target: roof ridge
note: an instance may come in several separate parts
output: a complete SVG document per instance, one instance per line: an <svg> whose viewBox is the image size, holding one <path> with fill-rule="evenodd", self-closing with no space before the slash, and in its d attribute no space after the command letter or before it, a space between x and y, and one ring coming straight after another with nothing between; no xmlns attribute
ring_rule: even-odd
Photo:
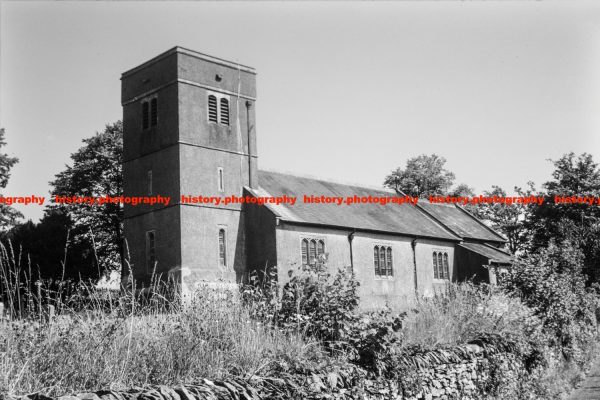
<svg viewBox="0 0 600 400"><path fill-rule="evenodd" d="M395 190L390 189L383 186L379 187L359 183L345 182L341 180L335 179L317 177L317 176L309 174L299 174L294 172L280 171L262 168L258 170L261 172L274 173L284 175L288 175L299 178L308 179L324 182L332 183L347 186L360 188L378 191L391 194L398 194ZM260 179L259 181L259 187L260 185Z"/></svg>

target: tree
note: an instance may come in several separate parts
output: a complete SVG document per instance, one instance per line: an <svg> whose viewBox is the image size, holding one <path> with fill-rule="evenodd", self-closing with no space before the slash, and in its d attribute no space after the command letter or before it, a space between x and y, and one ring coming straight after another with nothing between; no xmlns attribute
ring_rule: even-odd
<svg viewBox="0 0 600 400"><path fill-rule="evenodd" d="M123 136L122 121L105 126L105 131L83 140L84 146L71 155L73 166L67 165L65 170L56 175L56 179L52 183L52 196L67 197L77 196L98 197L108 196L115 197L123 195L122 163ZM120 269L123 264L123 209L121 203L107 203L102 205L78 204L60 204L51 206L63 210L73 223L73 240L75 244L85 243L96 253L98 260L98 267L102 273Z"/></svg>
<svg viewBox="0 0 600 400"><path fill-rule="evenodd" d="M23 217L23 215L12 207L5 204L0 204L0 229L5 230L15 225L18 219ZM17 157L11 157L5 153L0 153L0 188L4 189L7 185L10 177L10 171L15 164L19 161ZM5 132L4 128L0 128L0 149L7 144L5 138Z"/></svg>
<svg viewBox="0 0 600 400"><path fill-rule="evenodd" d="M55 281L73 280L78 281L82 279L96 281L100 278L100 272L96 266L93 250L87 243L73 243L71 231L73 224L68 215L62 209L48 209L39 223L34 223L30 220L13 228L3 236L3 241L6 246L9 240L12 246L21 256L21 265L31 273L29 278L33 281L51 279Z"/></svg>
<svg viewBox="0 0 600 400"><path fill-rule="evenodd" d="M480 218L489 221L494 229L504 234L508 241L508 250L513 254L526 249L529 237L525 222L531 211L532 205L518 204L512 204L508 206L504 204L494 203L483 203L477 205L476 215ZM506 191L498 186L492 186L492 190L484 192L484 196L489 197L497 196L500 197L507 197ZM534 190L532 182L529 182L529 188L527 191L515 186L515 192L520 196L527 197L531 195Z"/></svg>
<svg viewBox="0 0 600 400"><path fill-rule="evenodd" d="M600 168L591 155L586 153L577 156L572 151L553 162L555 169L552 174L553 179L543 184L545 191L539 194L545 196L546 200L542 206L533 208L531 214L526 221L526 227L531 232L533 250L546 247L551 240L559 242L568 240L583 251L584 257L584 272L589 276L591 281L597 281L600 277L597 270L600 265L600 207L597 205L555 202L555 198L560 198L576 196L600 198Z"/></svg>
<svg viewBox="0 0 600 400"><path fill-rule="evenodd" d="M446 162L445 158L435 154L429 155L423 154L416 157L411 158L407 161L405 169L398 168L390 173L385 179L384 185L397 191L411 196L426 197L430 195L440 195L469 196L473 194L473 189L464 184L458 185L455 189L451 190L455 178L455 174L443 168Z"/></svg>

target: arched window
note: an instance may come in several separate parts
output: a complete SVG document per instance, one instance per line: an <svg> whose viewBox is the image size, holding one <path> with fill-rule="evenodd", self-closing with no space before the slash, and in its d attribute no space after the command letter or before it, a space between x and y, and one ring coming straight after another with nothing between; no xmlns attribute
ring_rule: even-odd
<svg viewBox="0 0 600 400"><path fill-rule="evenodd" d="M379 246L375 246L374 249L374 261L375 275L378 276L380 275L379 262Z"/></svg>
<svg viewBox="0 0 600 400"><path fill-rule="evenodd" d="M217 105L217 100L216 96L212 94L208 96L208 118L209 122L212 122L217 123L218 121L217 112L218 114Z"/></svg>
<svg viewBox="0 0 600 400"><path fill-rule="evenodd" d="M444 278L443 265L443 257L441 252L438 252L437 258L438 264L438 273L439 279L446 279Z"/></svg>
<svg viewBox="0 0 600 400"><path fill-rule="evenodd" d="M310 265L314 265L316 263L316 259L317 255L316 254L316 240L312 239L309 244L309 263Z"/></svg>
<svg viewBox="0 0 600 400"><path fill-rule="evenodd" d="M226 233L224 229L219 229L218 235L219 257L219 265L223 267L224 266L226 266Z"/></svg>
<svg viewBox="0 0 600 400"><path fill-rule="evenodd" d="M450 279L449 270L448 253L444 253L444 275L445 279Z"/></svg>
<svg viewBox="0 0 600 400"><path fill-rule="evenodd" d="M323 240L319 240L317 243L317 257L319 258L325 253L324 248L325 250L325 244Z"/></svg>
<svg viewBox="0 0 600 400"><path fill-rule="evenodd" d="M142 127L144 130L149 128L149 105L148 101L143 101L142 104Z"/></svg>
<svg viewBox="0 0 600 400"><path fill-rule="evenodd" d="M153 126L157 126L158 115L157 104L157 99L156 97L151 99L150 106L150 126L155 127Z"/></svg>
<svg viewBox="0 0 600 400"><path fill-rule="evenodd" d="M437 257L437 252L433 252L433 262L434 278L436 279L440 279L438 270Z"/></svg>
<svg viewBox="0 0 600 400"><path fill-rule="evenodd" d="M229 103L228 99L224 98L220 98L220 123L224 125L229 125Z"/></svg>
<svg viewBox="0 0 600 400"><path fill-rule="evenodd" d="M392 248L389 246L375 245L373 253L374 257L375 277L393 277L393 271Z"/></svg>
<svg viewBox="0 0 600 400"><path fill-rule="evenodd" d="M302 265L307 265L308 263L308 255L309 249L308 251L309 244L307 239L303 239L301 245L302 261Z"/></svg>
<svg viewBox="0 0 600 400"><path fill-rule="evenodd" d="M391 247L387 247L386 251L387 253L386 257L387 269L387 275L391 277L392 275L393 277L393 270L392 255L392 251Z"/></svg>
<svg viewBox="0 0 600 400"><path fill-rule="evenodd" d="M217 168L218 176L218 190L221 192L225 191L224 190L224 180L223 169L224 168L221 167Z"/></svg>
<svg viewBox="0 0 600 400"><path fill-rule="evenodd" d="M156 252L155 245L156 247L155 238L155 231L146 231L146 262L147 272L151 272L155 269L156 261Z"/></svg>

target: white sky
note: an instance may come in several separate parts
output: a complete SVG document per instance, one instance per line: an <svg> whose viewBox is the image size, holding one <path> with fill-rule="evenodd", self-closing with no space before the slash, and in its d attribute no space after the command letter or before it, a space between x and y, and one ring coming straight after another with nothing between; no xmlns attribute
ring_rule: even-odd
<svg viewBox="0 0 600 400"><path fill-rule="evenodd" d="M546 160L570 151L591 153L600 162L600 2L332 2L326 3L240 2L5 2L0 3L0 126L7 128L8 152L21 158L3 195L48 195L48 183L69 161L69 155L81 146L81 140L121 117L119 74L176 45L253 66L258 70L257 120L259 167L370 185L380 185L387 174L413 156L434 152L448 158L447 167L457 175L457 183L465 182L480 192L495 184L508 189L532 180L538 184L550 178L551 164ZM25 216L35 220L43 214L40 206L20 207Z"/></svg>

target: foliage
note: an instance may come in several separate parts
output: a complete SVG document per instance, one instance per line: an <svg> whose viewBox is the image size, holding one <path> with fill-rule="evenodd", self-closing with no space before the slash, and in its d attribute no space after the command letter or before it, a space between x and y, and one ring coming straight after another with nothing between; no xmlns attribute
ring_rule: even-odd
<svg viewBox="0 0 600 400"><path fill-rule="evenodd" d="M526 250L529 240L529 234L525 223L532 211L538 205L513 203L510 206L503 203L483 203L477 205L475 213L479 218L490 222L492 228L502 233L508 240L507 246L509 251L513 254ZM507 197L506 191L500 187L494 185L491 190L484 192L484 196L489 197L497 196L500 197ZM532 182L529 182L529 187L526 191L516 186L515 191L518 196L527 197L534 195L535 190Z"/></svg>
<svg viewBox="0 0 600 400"><path fill-rule="evenodd" d="M532 249L536 250L547 246L549 242L553 239L557 242L568 240L581 249L584 256L584 271L592 283L600 279L598 267L600 263L600 207L596 205L555 203L555 196L587 196L600 198L600 168L591 155L586 153L577 156L571 152L552 162L555 168L552 174L553 179L543 184L545 191L539 194L547 197L542 207L534 207L526 220L526 227L532 236Z"/></svg>
<svg viewBox="0 0 600 400"><path fill-rule="evenodd" d="M289 332L298 332L322 341L326 348L331 350L345 348L351 339L353 323L358 319L355 311L358 305L357 289L359 285L354 276L345 269L340 269L334 274L328 272L325 262L319 262L315 265L305 265L297 269L289 281L283 287L280 296L275 273L269 270L261 279L254 273L250 280L252 284L244 287L242 291L242 296L251 309L251 315L258 319L272 323Z"/></svg>
<svg viewBox="0 0 600 400"><path fill-rule="evenodd" d="M357 289L359 285L354 276L345 269L340 269L333 275L328 271L324 263L318 263L314 266L303 266L283 288L278 321L280 325L287 329L295 329L322 340L327 346L335 347L340 342L346 342L350 339L351 325L356 319L355 309L358 305Z"/></svg>
<svg viewBox="0 0 600 400"><path fill-rule="evenodd" d="M97 281L100 277L100 272L96 265L96 259L92 248L87 243L73 242L71 234L72 222L62 209L49 209L45 214L41 221L37 223L30 221L16 226L4 235L4 242L10 248L14 247L17 251L16 257L20 257L19 263L31 266L33 281L51 279L57 281Z"/></svg>
<svg viewBox="0 0 600 400"><path fill-rule="evenodd" d="M93 288L80 286L80 290L54 304L56 310L54 316L45 308L40 308L26 318L13 320L0 320L0 393L7 394L41 392L48 395L59 395L105 389L126 389L148 385L190 383L205 379L223 379L234 376L249 380L255 375L281 377L283 364L320 365L324 360L318 346L311 346L301 336L289 332L285 334L270 326L250 319L247 311L240 303L235 293L199 288L185 305L179 297L168 300L162 287L153 287L154 301L148 301L135 292L122 293L106 292Z"/></svg>
<svg viewBox="0 0 600 400"><path fill-rule="evenodd" d="M407 161L405 169L398 168L390 173L385 179L384 185L397 191L411 196L426 197L430 195L446 195L454 193L450 190L455 178L455 174L447 170L444 167L446 159L435 154L429 155L423 154L419 156L411 158ZM472 193L472 189L466 185L460 184L454 191L455 195L461 195Z"/></svg>
<svg viewBox="0 0 600 400"><path fill-rule="evenodd" d="M557 244L551 242L549 246L518 260L503 278L504 285L510 293L519 297L534 310L537 317L541 320L546 333L549 346L560 349L567 359L578 362L584 359L584 350L590 341L594 339L597 327L596 312L599 306L597 294L585 285L585 277L582 273L583 265L583 256L581 251L568 241Z"/></svg>
<svg viewBox="0 0 600 400"><path fill-rule="evenodd" d="M123 132L122 121L105 126L105 131L83 140L84 146L70 156L74 164L66 166L65 170L56 175L56 179L52 183L52 196L80 196L101 197L106 196L117 197L123 195L122 163L122 150ZM72 235L74 242L80 244L85 243L89 248L94 250L98 260L97 267L103 272L120 269L123 264L123 209L120 203L107 203L101 205L78 204L56 205L52 207L62 209L73 222L73 230Z"/></svg>
<svg viewBox="0 0 600 400"><path fill-rule="evenodd" d="M23 217L23 215L11 206L4 204L0 204L0 230L5 230L15 225L18 219ZM5 153L0 153L0 188L4 189L7 185L10 177L10 171L15 164L19 161L17 157L11 157ZM5 132L5 128L0 128L0 148L6 145Z"/></svg>

